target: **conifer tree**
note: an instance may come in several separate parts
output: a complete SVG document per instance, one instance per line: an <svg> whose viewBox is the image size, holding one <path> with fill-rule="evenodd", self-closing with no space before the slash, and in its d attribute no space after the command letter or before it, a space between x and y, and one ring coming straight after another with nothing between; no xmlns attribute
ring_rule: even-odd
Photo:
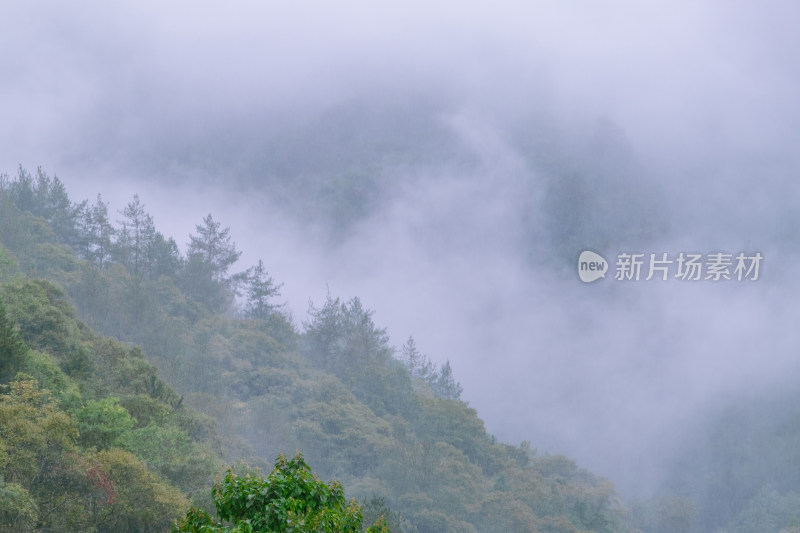
<svg viewBox="0 0 800 533"><path fill-rule="evenodd" d="M247 305L245 311L245 315L250 318L265 319L276 310L280 306L270 303L270 299L280 295L280 288L282 285L275 285L273 278L269 276L264 267L262 260L259 260L257 265L247 275Z"/></svg>
<svg viewBox="0 0 800 533"><path fill-rule="evenodd" d="M463 390L460 384L454 380L452 371L449 360L442 366L439 377L434 386L433 389L436 396L443 399L460 400L460 397Z"/></svg>

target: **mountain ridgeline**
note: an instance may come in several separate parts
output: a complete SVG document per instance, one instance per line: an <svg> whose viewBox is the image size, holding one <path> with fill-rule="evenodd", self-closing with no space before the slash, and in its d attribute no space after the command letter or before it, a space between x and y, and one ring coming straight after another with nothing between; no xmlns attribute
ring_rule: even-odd
<svg viewBox="0 0 800 533"><path fill-rule="evenodd" d="M318 475L339 480L349 496L362 501L366 526L382 515L391 531L443 532L485 531L608 532L625 530L626 515L611 485L562 456L539 456L527 441L518 446L499 443L486 430L478 414L461 399L462 389L448 360L439 366L421 352L411 337L397 350L358 298L326 297L298 327L277 302L281 285L270 277L263 261L242 272L230 272L240 256L228 229L210 215L203 218L183 253L174 239L159 232L138 196L116 213L98 196L94 202L72 202L59 178L21 168L13 180L4 175L0 188L0 289L1 395L0 408L0 528L16 531L168 531L192 504L212 509L211 488L229 464L238 472L268 472L274 457L299 451Z"/></svg>

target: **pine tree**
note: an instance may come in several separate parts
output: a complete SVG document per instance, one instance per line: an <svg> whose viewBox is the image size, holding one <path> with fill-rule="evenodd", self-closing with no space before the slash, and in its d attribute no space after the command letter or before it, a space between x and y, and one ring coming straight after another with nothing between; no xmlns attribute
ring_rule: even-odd
<svg viewBox="0 0 800 533"><path fill-rule="evenodd" d="M442 366L439 377L434 386L433 389L436 396L443 399L456 400L460 400L460 397L463 390L460 384L454 380L452 371L449 360Z"/></svg>
<svg viewBox="0 0 800 533"><path fill-rule="evenodd" d="M401 349L403 361L414 379L415 378L421 379L432 386L437 380L439 376L434 365L427 356L418 351L414 340L411 335Z"/></svg>
<svg viewBox="0 0 800 533"><path fill-rule="evenodd" d="M149 269L149 277L152 281L162 276L166 276L175 279L182 267L183 263L183 259L177 244L175 240L171 237L167 239L161 232L156 232L147 257L147 261Z"/></svg>
<svg viewBox="0 0 800 533"><path fill-rule="evenodd" d="M147 258L153 245L156 232L152 216L145 211L144 206L141 202L138 195L134 195L133 201L127 204L120 213L126 218L118 223L122 225L117 242L117 251L120 262L126 266L136 279L141 279L149 269Z"/></svg>
<svg viewBox="0 0 800 533"><path fill-rule="evenodd" d="M231 241L230 228L221 229L221 223L214 221L211 213L203 219L203 225L196 225L197 235L190 235L190 242L188 246L188 255L190 259L198 260L207 266L214 280L219 281L225 280L229 269L239 258L242 252L237 251L235 243Z"/></svg>
<svg viewBox="0 0 800 533"><path fill-rule="evenodd" d="M108 204L103 202L100 194L98 194L95 204L90 207L85 204L81 204L81 216L80 231L82 238L78 253L98 268L104 268L111 258L115 230L111 224L108 215Z"/></svg>
<svg viewBox="0 0 800 533"><path fill-rule="evenodd" d="M241 252L236 250L235 243L231 241L230 228L223 228L210 214L203 219L203 225L196 225L197 235L191 235L181 281L182 288L194 299L213 311L227 311L232 305L238 284L245 275L240 274L228 277L229 268L241 257Z"/></svg>
<svg viewBox="0 0 800 533"><path fill-rule="evenodd" d="M280 306L269 303L271 299L281 294L279 290L282 285L275 285L273 278L269 276L264 267L263 263L260 259L257 265L247 274L247 305L245 311L245 315L249 318L266 319Z"/></svg>

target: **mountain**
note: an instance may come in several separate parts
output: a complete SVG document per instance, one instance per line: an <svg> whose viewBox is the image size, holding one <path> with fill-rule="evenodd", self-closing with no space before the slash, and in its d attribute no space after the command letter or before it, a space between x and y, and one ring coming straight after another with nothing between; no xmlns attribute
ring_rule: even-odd
<svg viewBox="0 0 800 533"><path fill-rule="evenodd" d="M527 441L518 446L500 443L486 431L476 411L465 402L449 361L439 367L419 352L411 338L399 352L359 298L327 297L299 326L273 301L280 289L261 263L243 272L229 272L239 255L228 229L209 214L196 228L186 252L156 229L138 196L120 211L123 219L114 225L102 197L92 203L71 201L62 182L39 169L35 176L20 168L14 180L4 178L0 194L0 242L2 246L4 322L3 405L16 425L30 422L20 437L5 424L0 432L5 467L2 488L11 496L2 516L19 530L163 531L188 508L189 500L211 510L210 486L225 464L246 471L264 471L278 454L300 450L316 473L340 480L348 494L391 516L396 531L440 532L453 531L622 532L625 514L611 484L559 455L538 455ZM36 440L59 443L57 447L42 445L39 470L23 471ZM54 487L71 486L56 525L53 515L62 503ZM28 436L36 425L51 433Z"/></svg>

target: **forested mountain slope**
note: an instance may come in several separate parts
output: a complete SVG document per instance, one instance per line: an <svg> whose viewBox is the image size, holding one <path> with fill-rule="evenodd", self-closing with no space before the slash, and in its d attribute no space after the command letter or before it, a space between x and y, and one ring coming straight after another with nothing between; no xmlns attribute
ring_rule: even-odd
<svg viewBox="0 0 800 533"><path fill-rule="evenodd" d="M78 320L63 291L49 282L16 276L0 285L0 440L0 531L164 531L184 512L191 496L207 501L207 487L218 467L222 441L218 438L213 420L186 406L180 397L158 377L156 369L144 358L140 350L94 334Z"/></svg>
<svg viewBox="0 0 800 533"><path fill-rule="evenodd" d="M59 423L42 424L61 444L52 462L84 473L73 491L70 519L56 530L88 530L87 518L98 531L113 530L97 513L114 520L113 531L164 530L188 505L188 496L207 506L209 487L222 465L242 460L262 470L281 452L300 450L320 477L341 479L348 493L377 508L390 507L395 530L427 532L464 531L623 531L624 512L611 485L560 456L538 456L527 442L518 447L495 442L474 410L460 399L461 391L449 363L435 365L409 340L397 350L358 298L342 299L330 295L298 326L274 304L280 290L261 263L243 272L229 272L239 256L228 230L208 214L183 254L174 240L160 233L138 197L119 211L119 223L99 196L94 203L74 203L61 183L40 169L35 176L20 168L17 177L3 180L0 196L0 242L3 246L4 335L14 346L3 359L4 404L15 421L55 418ZM14 506L2 511L29 527L47 531L44 517L53 493L47 471L18 474L25 442L2 430L3 490L17 493ZM116 509L126 504L147 510L155 525L143 526ZM141 476L135 484L116 477L117 465L125 465L125 476ZM123 486L142 504L125 503ZM114 498L95 487L114 485Z"/></svg>

